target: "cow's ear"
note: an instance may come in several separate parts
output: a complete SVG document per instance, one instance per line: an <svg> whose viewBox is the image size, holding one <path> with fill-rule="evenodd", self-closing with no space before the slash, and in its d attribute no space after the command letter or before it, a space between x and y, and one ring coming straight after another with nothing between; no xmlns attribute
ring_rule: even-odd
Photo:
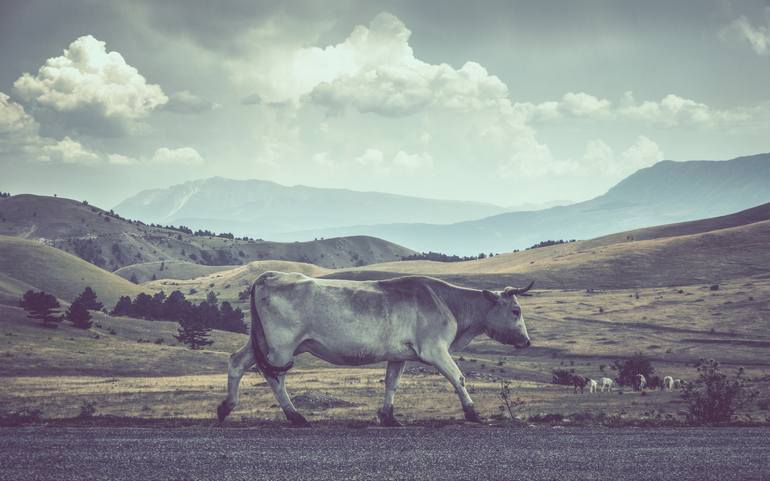
<svg viewBox="0 0 770 481"><path fill-rule="evenodd" d="M493 303L497 303L499 299L499 295L491 291L487 290L483 290L482 292L485 298L489 301Z"/></svg>

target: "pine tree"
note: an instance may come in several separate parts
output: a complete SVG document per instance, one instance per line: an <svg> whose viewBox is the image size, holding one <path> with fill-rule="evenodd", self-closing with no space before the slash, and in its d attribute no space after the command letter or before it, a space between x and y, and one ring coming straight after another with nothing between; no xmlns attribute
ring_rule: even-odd
<svg viewBox="0 0 770 481"><path fill-rule="evenodd" d="M66 319L74 325L72 326L82 329L88 329L92 326L91 315L83 302L79 300L75 300L65 314Z"/></svg>
<svg viewBox="0 0 770 481"><path fill-rule="evenodd" d="M179 341L187 345L194 350L199 350L206 346L213 344L213 341L209 339L211 329L206 326L203 320L198 315L194 315L186 319L179 321L178 335L173 336Z"/></svg>
<svg viewBox="0 0 770 481"><path fill-rule="evenodd" d="M220 311L220 326L222 330L240 333L246 333L247 329L246 325L243 321L244 315L240 308L233 309L229 302L226 301L221 304Z"/></svg>
<svg viewBox="0 0 770 481"><path fill-rule="evenodd" d="M111 312L111 315L122 316L131 316L133 307L132 302L129 296L121 296L115 306Z"/></svg>
<svg viewBox="0 0 770 481"><path fill-rule="evenodd" d="M42 321L44 326L49 327L57 327L59 322L61 322L61 316L54 315L55 309L59 308L60 304L54 296L43 292L34 292L29 289L24 295L18 304L28 312L28 317Z"/></svg>
<svg viewBox="0 0 770 481"><path fill-rule="evenodd" d="M95 310L99 311L103 309L103 304L97 300L97 296L90 286L85 288L83 292L78 296L74 302L80 302L86 310Z"/></svg>

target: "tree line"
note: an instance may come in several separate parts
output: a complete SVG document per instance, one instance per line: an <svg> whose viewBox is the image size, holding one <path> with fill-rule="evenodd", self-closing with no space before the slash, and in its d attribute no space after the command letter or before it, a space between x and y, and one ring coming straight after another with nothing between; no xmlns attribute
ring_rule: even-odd
<svg viewBox="0 0 770 481"><path fill-rule="evenodd" d="M233 308L231 304L226 301L219 303L215 292L209 292L206 300L196 304L186 299L181 291L176 290L167 295L162 291L152 295L140 293L133 300L128 296L121 296L110 315L133 317L151 320L175 321L192 325L199 325L206 328L241 333L247 333L247 327L244 321L244 314L240 308Z"/></svg>

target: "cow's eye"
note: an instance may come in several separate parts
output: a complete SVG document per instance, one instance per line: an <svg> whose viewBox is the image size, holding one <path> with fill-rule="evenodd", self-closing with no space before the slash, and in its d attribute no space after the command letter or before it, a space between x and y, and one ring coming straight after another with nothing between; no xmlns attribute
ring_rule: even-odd
<svg viewBox="0 0 770 481"><path fill-rule="evenodd" d="M512 312L515 316L519 316L521 312L519 309L513 309Z"/></svg>

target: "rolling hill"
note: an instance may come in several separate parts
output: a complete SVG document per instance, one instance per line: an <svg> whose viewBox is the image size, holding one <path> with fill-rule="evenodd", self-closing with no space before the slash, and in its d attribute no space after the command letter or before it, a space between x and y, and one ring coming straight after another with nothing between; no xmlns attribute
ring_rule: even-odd
<svg viewBox="0 0 770 481"><path fill-rule="evenodd" d="M20 297L28 289L43 290L64 301L71 301L87 286L92 287L107 308L111 308L121 295L135 296L144 289L122 278L95 266L71 254L35 241L5 236L0 236L0 303L12 305L17 305Z"/></svg>
<svg viewBox="0 0 770 481"><path fill-rule="evenodd" d="M216 236L196 236L179 230L157 227L126 219L83 202L60 198L32 195L18 195L0 199L0 234L40 241L73 254L107 270L114 271L126 266L148 262L183 261L206 265L236 265L263 259L280 259L302 262L308 262L327 267L342 267L397 260L414 252L384 240L363 236L324 239L315 241L286 243L255 240L242 240Z"/></svg>
<svg viewBox="0 0 770 481"><path fill-rule="evenodd" d="M546 239L586 239L648 226L718 216L745 209L770 201L770 154L761 154L727 161L694 161L682 162L664 161L638 171L619 183L602 196L580 203L536 211L504 213L476 220L449 224L429 223L368 224L341 228L296 231L280 235L276 239L304 239L316 236L331 236L365 234L380 237L419 251L436 251L450 254L473 255L483 252L507 252L528 247Z"/></svg>
<svg viewBox="0 0 770 481"><path fill-rule="evenodd" d="M126 217L140 219L146 222L182 224L195 228L212 229L268 239L281 232L308 229L318 229L364 223L423 222L446 223L478 218L506 211L503 207L484 203L428 199L391 194L301 186L290 187L263 180L237 180L215 177L172 186L167 188L143 191L117 205L115 211Z"/></svg>
<svg viewBox="0 0 770 481"><path fill-rule="evenodd" d="M209 266L183 261L158 261L125 266L113 272L125 279L130 280L133 278L136 282L141 283L153 280L164 279L191 279L230 269L236 268L238 266Z"/></svg>
<svg viewBox="0 0 770 481"><path fill-rule="evenodd" d="M523 285L533 278L541 288L583 289L597 288L610 289L633 288L722 282L727 279L770 273L770 203L730 215L702 220L634 230L593 239L503 254L480 260L451 263L424 261L403 261L335 271L326 277L361 279L376 279L410 274L433 275L464 285L499 288L503 285Z"/></svg>

